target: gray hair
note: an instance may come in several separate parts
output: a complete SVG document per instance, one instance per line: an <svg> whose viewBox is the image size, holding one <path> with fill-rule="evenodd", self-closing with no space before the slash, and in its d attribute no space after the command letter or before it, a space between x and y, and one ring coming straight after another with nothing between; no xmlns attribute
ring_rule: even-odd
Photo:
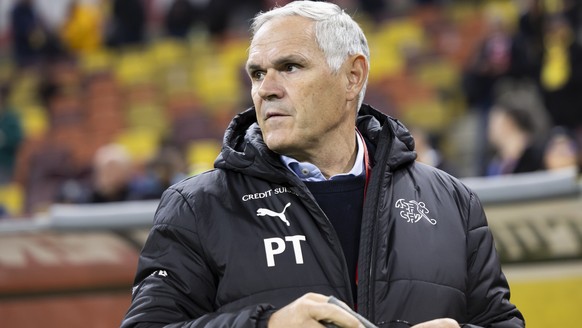
<svg viewBox="0 0 582 328"><path fill-rule="evenodd" d="M315 21L315 36L317 44L322 51L332 72L337 73L348 56L358 54L363 54L369 66L370 54L368 44L365 36L358 23L353 20L351 16L345 13L340 7L335 4L324 2L302 1L294 1L282 7L278 7L266 12L259 13L253 20L251 26L251 32L253 37L262 26L269 21L277 17L298 16L304 17ZM359 95L357 110L359 109L363 101L365 94L368 76L366 76L366 81Z"/></svg>

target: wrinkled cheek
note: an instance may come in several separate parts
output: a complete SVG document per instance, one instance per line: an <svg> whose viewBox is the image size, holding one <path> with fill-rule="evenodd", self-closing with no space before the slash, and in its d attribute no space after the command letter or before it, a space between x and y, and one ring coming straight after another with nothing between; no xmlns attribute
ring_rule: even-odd
<svg viewBox="0 0 582 328"><path fill-rule="evenodd" d="M251 89L251 93L250 95L254 105L256 108L260 108L261 98L257 93L257 92L253 90L255 89Z"/></svg>

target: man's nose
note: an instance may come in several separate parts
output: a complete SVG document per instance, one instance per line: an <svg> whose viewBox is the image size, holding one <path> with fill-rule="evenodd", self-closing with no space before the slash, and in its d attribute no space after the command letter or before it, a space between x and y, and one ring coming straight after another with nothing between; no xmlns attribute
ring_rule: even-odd
<svg viewBox="0 0 582 328"><path fill-rule="evenodd" d="M280 78L277 71L272 71L268 70L265 74L261 82L258 89L258 94L262 99L267 100L280 99L283 95L283 90L282 86L280 82Z"/></svg>

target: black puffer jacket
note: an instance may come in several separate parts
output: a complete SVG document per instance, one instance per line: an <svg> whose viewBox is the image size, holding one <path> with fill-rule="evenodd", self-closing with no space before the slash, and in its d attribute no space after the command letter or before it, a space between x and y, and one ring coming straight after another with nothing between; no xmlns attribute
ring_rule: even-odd
<svg viewBox="0 0 582 328"><path fill-rule="evenodd" d="M307 292L334 295L354 307L346 263L334 229L304 184L282 165L277 155L265 148L253 109L236 116L227 131L222 152L215 164L216 169L185 180L165 192L155 216L155 224L141 253L131 305L121 327L157 327L169 324L173 327L254 327L263 324L268 313L289 303ZM456 179L431 167L415 162L414 142L407 130L398 122L365 105L359 112L358 127L367 142L373 167L367 191L362 224L358 271L358 311L380 327L388 327L391 320L397 319L417 323L440 317L452 317L460 322L489 327L522 327L524 323L520 312L510 303L508 286L502 273L483 211L476 196Z"/></svg>

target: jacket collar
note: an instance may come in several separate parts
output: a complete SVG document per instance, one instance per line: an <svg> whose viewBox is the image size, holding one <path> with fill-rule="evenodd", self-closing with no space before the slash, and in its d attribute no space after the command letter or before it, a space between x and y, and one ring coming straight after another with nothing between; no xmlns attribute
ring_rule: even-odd
<svg viewBox="0 0 582 328"><path fill-rule="evenodd" d="M233 117L224 135L222 150L215 162L215 168L232 170L259 177L280 183L287 181L291 178L296 178L291 172L286 169L279 159L279 155L267 148L263 140L261 132L256 120L254 106ZM373 166L375 162L374 155L380 153L375 151L380 147L387 147L388 156L386 163L392 171L415 160L414 141L411 135L403 124L397 120L382 113L365 103L360 109L356 124L365 139ZM380 136L387 133L391 136L386 140Z"/></svg>

